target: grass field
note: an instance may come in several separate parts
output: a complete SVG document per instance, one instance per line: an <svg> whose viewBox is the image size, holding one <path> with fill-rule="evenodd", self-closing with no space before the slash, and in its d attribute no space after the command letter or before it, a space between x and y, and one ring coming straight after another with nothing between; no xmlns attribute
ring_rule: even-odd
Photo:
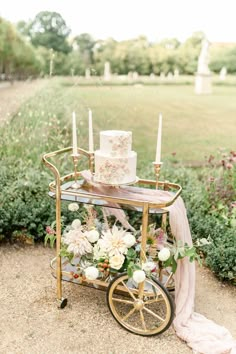
<svg viewBox="0 0 236 354"><path fill-rule="evenodd" d="M9 135L4 148L9 150L9 153L36 160L43 152L71 145L71 114L74 109L76 113L80 144L83 148L88 148L88 106L93 112L95 148L99 148L99 134L100 130L114 129L129 130L133 131L133 148L138 154L138 169L149 166L155 156L158 115L161 111L163 115L162 160L175 159L180 162L203 162L205 156L216 153L219 148L230 150L235 149L236 141L236 86L213 86L213 94L199 96L194 94L194 89L192 85L181 86L160 85L113 86L103 86L100 82L95 86L68 85L68 79L56 78L49 82L47 86L39 92L25 104L21 108L12 121L4 136ZM171 153L177 153L174 158Z"/></svg>
<svg viewBox="0 0 236 354"><path fill-rule="evenodd" d="M140 161L153 161L155 154L158 113L163 112L163 138L162 142L163 160L171 158L173 152L177 153L176 158L180 161L203 161L205 156L216 153L219 148L235 149L236 139L236 87L224 86L213 86L213 95L195 95L193 86L124 86L118 87L97 85L96 87L83 87L77 86L65 87L65 91L71 96L76 103L76 107L83 120L87 119L86 107L92 107L94 120L96 137L96 147L99 147L98 134L100 130L113 129L131 130L133 134L133 148L138 152Z"/></svg>

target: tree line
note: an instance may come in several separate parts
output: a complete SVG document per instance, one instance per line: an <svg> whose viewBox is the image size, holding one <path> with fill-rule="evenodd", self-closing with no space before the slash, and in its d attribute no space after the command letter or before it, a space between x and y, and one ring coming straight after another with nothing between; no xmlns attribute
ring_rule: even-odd
<svg viewBox="0 0 236 354"><path fill-rule="evenodd" d="M10 78L23 79L30 76L35 77L49 75L84 75L86 68L90 68L91 75L103 75L105 61L110 62L112 72L121 75L126 75L130 72L136 71L141 75L148 75L152 73L157 75L164 74L178 70L180 74L193 75L196 71L198 58L205 33L199 32L195 33L183 43L174 38L165 40L155 43L150 43L144 35L131 40L117 41L111 38L104 40L94 40L90 34L84 33L74 37L70 37L70 30L65 21L59 13L44 11L36 15L35 19L29 22L19 21L16 26L0 17L0 74L2 78ZM230 48L220 47L211 51L210 69L217 74L224 65L229 73L236 73L236 45Z"/></svg>

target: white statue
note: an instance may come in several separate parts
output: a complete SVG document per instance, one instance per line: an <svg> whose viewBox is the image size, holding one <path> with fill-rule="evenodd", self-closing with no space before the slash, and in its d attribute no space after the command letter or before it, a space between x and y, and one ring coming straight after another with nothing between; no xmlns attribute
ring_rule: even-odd
<svg viewBox="0 0 236 354"><path fill-rule="evenodd" d="M222 69L220 71L220 80L223 81L226 79L227 72L227 68L226 67L222 67Z"/></svg>
<svg viewBox="0 0 236 354"><path fill-rule="evenodd" d="M202 44L202 46L200 54L198 60L198 71L197 69L198 74L210 74L210 71L208 66L209 62L209 46L210 44L208 40L207 39L203 39Z"/></svg>
<svg viewBox="0 0 236 354"><path fill-rule="evenodd" d="M198 61L198 69L195 78L195 93L198 94L211 94L212 90L211 75L211 73L208 66L209 62L209 48L210 44L208 40L204 39L202 42L202 46Z"/></svg>

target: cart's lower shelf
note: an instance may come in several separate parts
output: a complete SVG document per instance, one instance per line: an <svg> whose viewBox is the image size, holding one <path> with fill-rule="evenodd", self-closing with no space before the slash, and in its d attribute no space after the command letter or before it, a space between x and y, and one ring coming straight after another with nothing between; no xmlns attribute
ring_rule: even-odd
<svg viewBox="0 0 236 354"><path fill-rule="evenodd" d="M65 281L75 283L73 284L81 285L98 289L98 290L102 290L106 291L106 290L109 285L110 281L114 279L115 275L114 276L110 276L104 280L97 279L95 280L89 280L82 276L74 277L77 271L77 266L72 264L66 259L62 259L62 280ZM170 269L166 268L162 269L161 278L161 283L166 286L169 291L174 291L174 281L173 277L170 277L171 272ZM56 279L56 256L51 262L52 274ZM160 280L158 276L157 272L152 274L158 280Z"/></svg>
<svg viewBox="0 0 236 354"><path fill-rule="evenodd" d="M106 296L108 307L112 315L121 326L133 333L145 336L150 336L161 333L168 329L173 320L174 314L174 308L173 299L170 295L165 286L158 281L155 277L146 278L142 284L135 283L133 279L128 277L127 273L122 273L118 274L113 277L110 276L104 281L98 279L90 281L81 277L74 279L73 272L75 269L70 263L63 259L62 266L63 264L62 279L68 281L82 285L91 286L101 290L106 290ZM51 263L55 277L55 258Z"/></svg>

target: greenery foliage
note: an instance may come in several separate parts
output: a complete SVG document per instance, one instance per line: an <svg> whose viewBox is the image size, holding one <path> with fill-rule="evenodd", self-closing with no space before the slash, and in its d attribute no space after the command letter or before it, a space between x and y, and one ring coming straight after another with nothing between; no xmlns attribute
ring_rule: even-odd
<svg viewBox="0 0 236 354"><path fill-rule="evenodd" d="M210 243L202 251L205 257L206 264L214 271L216 275L223 279L229 280L235 283L236 279L236 209L236 153L233 151L228 154L222 153L222 155L215 158L211 155L205 169L197 170L182 168L175 170L170 166L166 172L172 175L183 187L183 197L185 201L192 235L194 241L203 238L207 239Z"/></svg>
<svg viewBox="0 0 236 354"><path fill-rule="evenodd" d="M31 76L39 75L41 68L42 64L42 60L37 53L31 44L25 41L22 37L16 30L12 24L5 20L0 17L0 75L1 73L5 74L6 79L12 79L13 77L21 79Z"/></svg>

